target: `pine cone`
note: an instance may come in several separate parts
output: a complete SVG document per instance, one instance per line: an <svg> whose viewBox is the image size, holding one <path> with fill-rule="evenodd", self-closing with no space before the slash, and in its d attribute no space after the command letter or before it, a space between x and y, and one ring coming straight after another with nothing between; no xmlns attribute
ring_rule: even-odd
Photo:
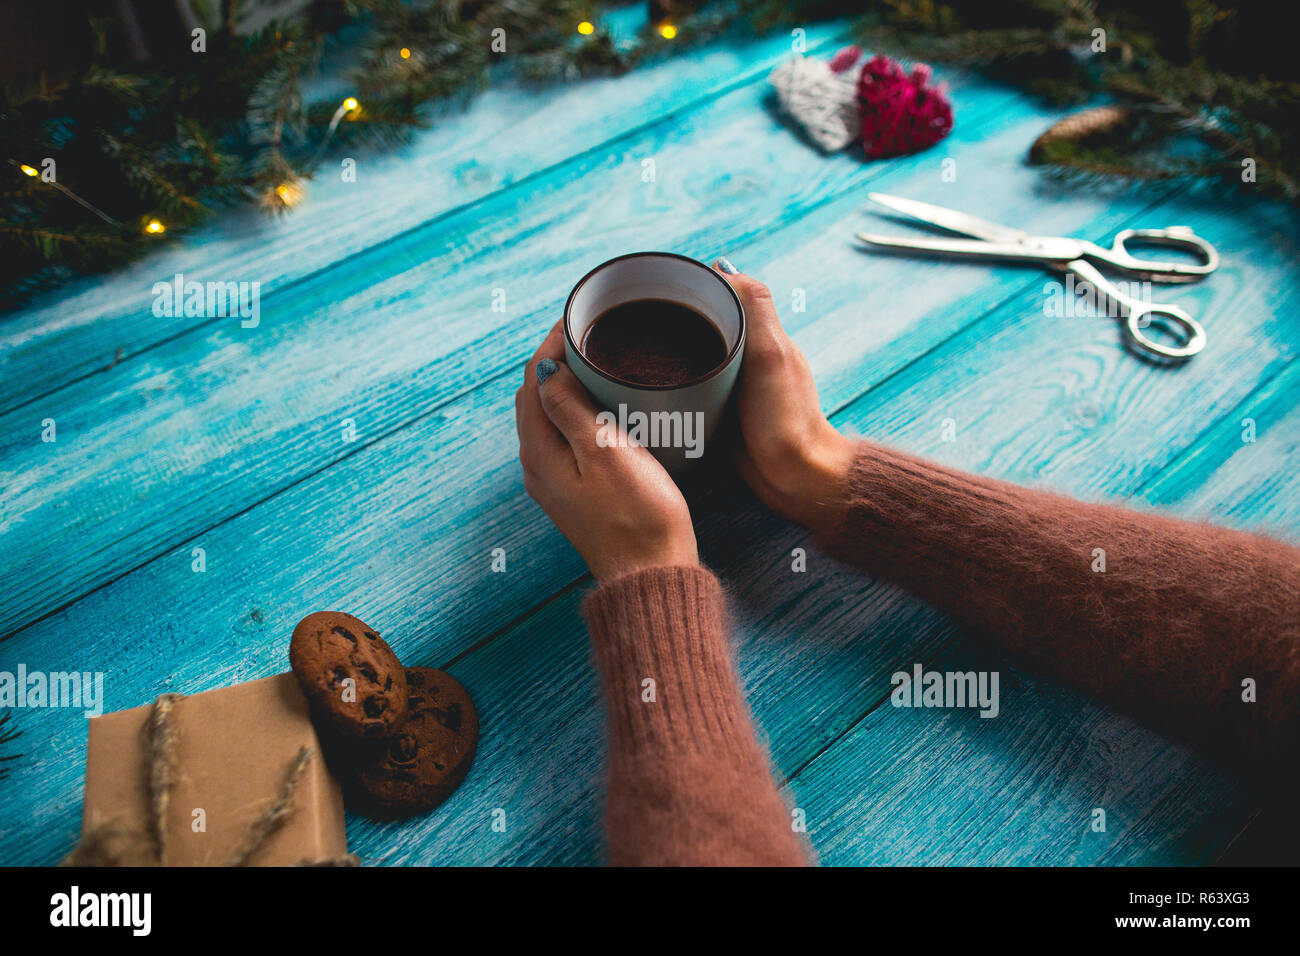
<svg viewBox="0 0 1300 956"><path fill-rule="evenodd" d="M1047 147L1056 142L1081 142L1089 138L1103 136L1116 130L1127 123L1132 118L1129 110L1114 106L1103 106L1077 112L1056 122L1041 134L1032 145L1029 152L1030 161L1036 163L1045 161Z"/></svg>

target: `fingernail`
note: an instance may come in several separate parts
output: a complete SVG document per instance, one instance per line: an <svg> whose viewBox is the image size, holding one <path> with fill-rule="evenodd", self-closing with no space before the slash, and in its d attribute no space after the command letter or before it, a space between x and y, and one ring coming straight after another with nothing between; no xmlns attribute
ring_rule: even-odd
<svg viewBox="0 0 1300 956"><path fill-rule="evenodd" d="M717 266L720 271L726 274L739 274L739 270L725 257L720 257L717 261Z"/></svg>
<svg viewBox="0 0 1300 956"><path fill-rule="evenodd" d="M550 358L544 358L538 362L535 368L535 372L540 386L544 384L550 377L558 371L558 363L554 360Z"/></svg>

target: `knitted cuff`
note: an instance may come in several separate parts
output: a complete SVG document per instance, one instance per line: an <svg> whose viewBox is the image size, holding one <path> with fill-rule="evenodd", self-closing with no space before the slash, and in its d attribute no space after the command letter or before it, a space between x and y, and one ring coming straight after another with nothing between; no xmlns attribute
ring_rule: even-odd
<svg viewBox="0 0 1300 956"><path fill-rule="evenodd" d="M1028 492L991 479L962 473L909 454L863 441L847 478L846 505L833 526L817 532L817 545L826 553L875 573L882 573L921 593L932 590L924 586L932 576L952 582L973 573L977 576L984 558L954 546L954 538L974 531L1017 527L1013 521L1005 521L1021 508ZM911 572L931 571L919 581L905 580Z"/></svg>
<svg viewBox="0 0 1300 956"><path fill-rule="evenodd" d="M723 592L715 575L699 567L658 567L639 571L607 583L585 599L583 610L592 638L595 658L609 712L612 750L634 754L671 748L675 753L733 751L751 755L756 746L746 706L739 689L730 651Z"/></svg>

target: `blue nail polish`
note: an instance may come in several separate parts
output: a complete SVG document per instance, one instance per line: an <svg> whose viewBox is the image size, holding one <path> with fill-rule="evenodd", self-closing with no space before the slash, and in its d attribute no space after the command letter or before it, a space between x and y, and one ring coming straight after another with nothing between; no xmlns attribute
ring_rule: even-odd
<svg viewBox="0 0 1300 956"><path fill-rule="evenodd" d="M720 257L717 262L718 269L725 274L739 274L739 270L725 257Z"/></svg>
<svg viewBox="0 0 1300 956"><path fill-rule="evenodd" d="M558 365L555 360L548 358L544 358L536 365L535 370L539 385L543 384L554 374L558 371Z"/></svg>

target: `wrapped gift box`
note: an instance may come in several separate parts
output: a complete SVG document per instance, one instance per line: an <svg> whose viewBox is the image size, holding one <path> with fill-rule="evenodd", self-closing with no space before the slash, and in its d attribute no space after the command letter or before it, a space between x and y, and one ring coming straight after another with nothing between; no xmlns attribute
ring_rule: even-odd
<svg viewBox="0 0 1300 956"><path fill-rule="evenodd" d="M340 786L327 769L305 699L293 675L287 673L175 700L167 720L172 784L162 818L164 836L161 860L157 858L148 778L158 752L149 728L151 704L90 719L87 751L82 848L110 833L119 848L124 838L130 852L114 851L118 862L138 862L142 852L164 865L227 865L283 791L304 746L312 753L292 790L292 813L261 840L246 861L251 865L286 865L338 860L347 854Z"/></svg>

